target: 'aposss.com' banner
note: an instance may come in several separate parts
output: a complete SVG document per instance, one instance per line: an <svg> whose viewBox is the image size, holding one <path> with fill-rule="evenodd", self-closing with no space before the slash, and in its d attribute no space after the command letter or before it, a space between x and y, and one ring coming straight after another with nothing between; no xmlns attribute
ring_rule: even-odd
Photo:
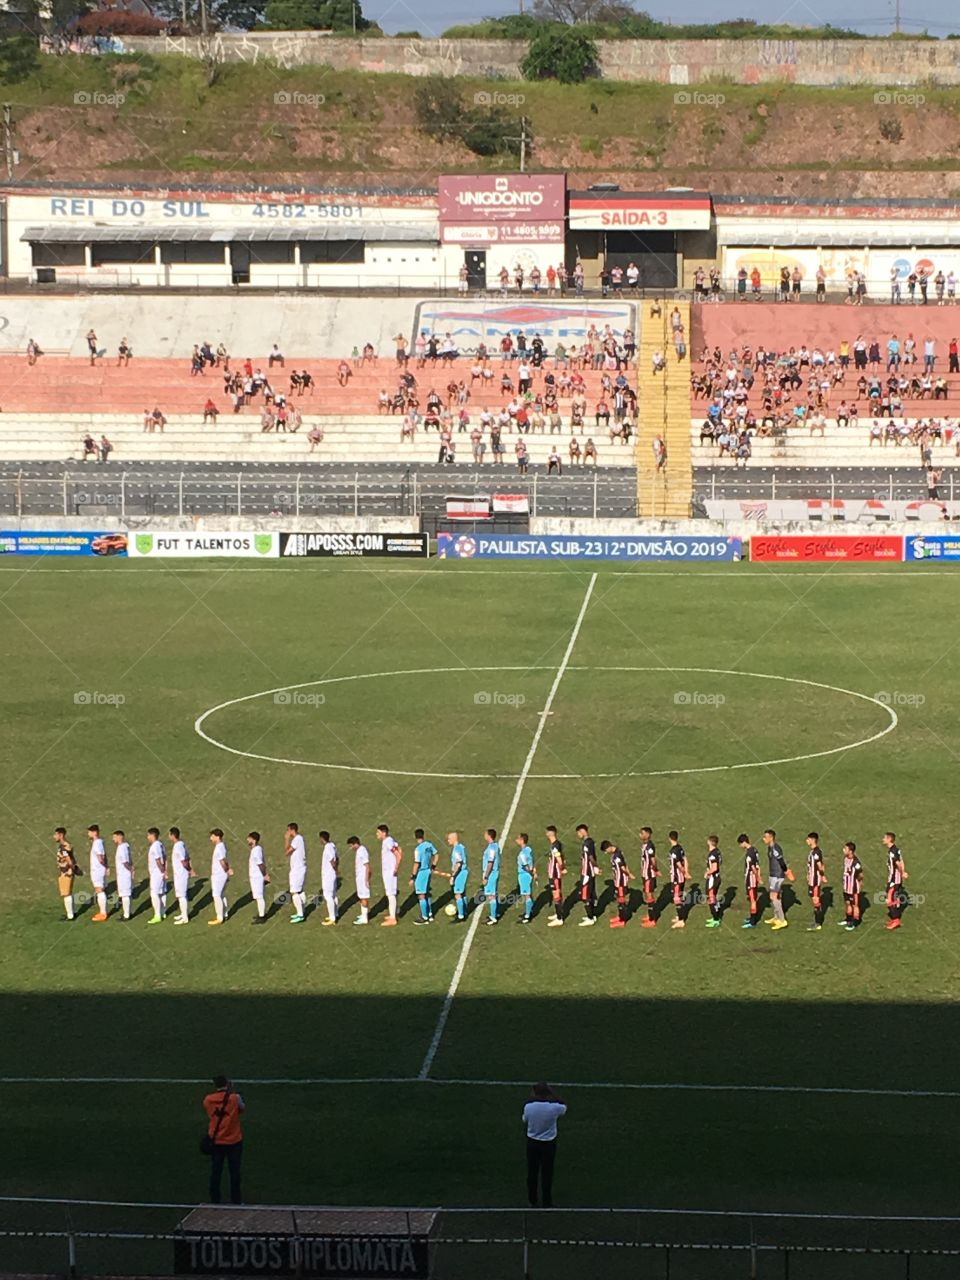
<svg viewBox="0 0 960 1280"><path fill-rule="evenodd" d="M280 533L280 557L359 557L392 558L426 557L429 552L429 540L426 534L414 533L345 532Z"/></svg>
<svg viewBox="0 0 960 1280"><path fill-rule="evenodd" d="M742 553L742 539L720 537L575 535L493 534L478 533L467 535L443 532L437 534L437 553L440 558L479 559L614 561L697 561L724 562L740 560Z"/></svg>

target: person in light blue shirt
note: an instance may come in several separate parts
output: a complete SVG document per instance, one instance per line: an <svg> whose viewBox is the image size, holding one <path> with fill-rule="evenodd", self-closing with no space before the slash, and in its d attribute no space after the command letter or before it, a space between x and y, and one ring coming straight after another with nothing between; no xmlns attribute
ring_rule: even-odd
<svg viewBox="0 0 960 1280"><path fill-rule="evenodd" d="M533 851L530 846L528 833L522 832L516 837L516 844L520 847L517 860L519 893L524 900L524 913L517 922L520 924L528 924L532 917L534 905L533 892L536 874Z"/></svg>
<svg viewBox="0 0 960 1280"><path fill-rule="evenodd" d="M488 925L495 925L498 921L498 889L501 860L500 846L497 842L497 831L491 828L485 831L486 848L483 855L482 870L483 892L489 905Z"/></svg>
<svg viewBox="0 0 960 1280"><path fill-rule="evenodd" d="M413 855L414 861L411 883L413 885L419 901L420 916L413 922L418 925L429 924L433 919L431 892L431 875L436 866L437 850L433 843L425 838L424 830L419 828L413 833L417 842Z"/></svg>
<svg viewBox="0 0 960 1280"><path fill-rule="evenodd" d="M453 922L458 924L464 922L466 914L466 892L468 875L467 854L465 847L460 841L459 832L453 830L447 834L447 842L451 850L451 869L449 875L452 891L455 897L456 915Z"/></svg>

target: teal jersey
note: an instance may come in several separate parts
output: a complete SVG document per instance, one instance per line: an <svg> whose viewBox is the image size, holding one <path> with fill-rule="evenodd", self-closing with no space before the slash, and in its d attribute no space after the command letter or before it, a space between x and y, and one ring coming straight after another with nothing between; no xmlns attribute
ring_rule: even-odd
<svg viewBox="0 0 960 1280"><path fill-rule="evenodd" d="M519 852L517 862L518 873L521 874L525 872L532 873L534 869L534 856L531 848L527 845L522 848Z"/></svg>
<svg viewBox="0 0 960 1280"><path fill-rule="evenodd" d="M428 840L424 840L417 844L414 851L414 863L419 865L420 871L426 871L430 870L433 864L433 860L437 854L436 847Z"/></svg>
<svg viewBox="0 0 960 1280"><path fill-rule="evenodd" d="M456 875L459 870L465 870L467 867L467 855L465 847L462 843L456 843L451 850L451 872Z"/></svg>
<svg viewBox="0 0 960 1280"><path fill-rule="evenodd" d="M495 841L486 846L483 861L483 872L484 878L491 877L499 877L501 858L501 853L499 844Z"/></svg>

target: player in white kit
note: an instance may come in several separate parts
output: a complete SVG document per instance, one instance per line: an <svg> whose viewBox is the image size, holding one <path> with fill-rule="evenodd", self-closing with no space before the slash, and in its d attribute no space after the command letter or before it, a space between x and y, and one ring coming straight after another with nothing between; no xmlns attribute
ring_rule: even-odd
<svg viewBox="0 0 960 1280"><path fill-rule="evenodd" d="M121 906L121 919L125 921L131 919L131 903L134 886L134 876L131 852L123 831L119 830L113 832L112 838L116 847L115 858L117 892Z"/></svg>
<svg viewBox="0 0 960 1280"><path fill-rule="evenodd" d="M329 831L319 831L319 838L323 844L322 863L322 890L327 916L321 923L325 926L335 925L338 917L339 903L337 898L339 863L337 847L331 840Z"/></svg>
<svg viewBox="0 0 960 1280"><path fill-rule="evenodd" d="M233 872L229 864L226 846L223 839L223 830L216 828L210 831L210 842L214 846L211 865L211 889L215 911L215 918L207 922L209 926L222 925L225 921L228 910L226 894L227 883Z"/></svg>
<svg viewBox="0 0 960 1280"><path fill-rule="evenodd" d="M360 915L354 922L355 925L367 925L369 921L369 914L371 871L370 857L369 852L357 836L351 836L347 842L349 847L354 850L355 862L355 883L356 893L359 901Z"/></svg>
<svg viewBox="0 0 960 1280"><path fill-rule="evenodd" d="M307 864L305 843L297 823L292 822L287 825L286 834L285 853L289 861L289 889L293 902L294 912L289 921L295 924L303 923L305 916L305 898L304 893Z"/></svg>
<svg viewBox="0 0 960 1280"><path fill-rule="evenodd" d="M265 923L266 917L265 886L270 880L261 843L261 834L257 831L250 831L247 837L249 850L248 875L251 893L257 907L257 914L251 922L256 925Z"/></svg>
<svg viewBox="0 0 960 1280"><path fill-rule="evenodd" d="M168 834L172 844L171 851L171 859L173 867L173 876L174 892L179 908L179 913L174 920L175 925L187 924L189 920L189 906L188 902L189 882L194 873L187 848L181 836L179 827L171 827Z"/></svg>
<svg viewBox="0 0 960 1280"><path fill-rule="evenodd" d="M109 867L99 826L92 823L88 828L87 834L91 841L90 863L91 886L96 898L97 912L90 918L97 923L107 921L107 884L109 873Z"/></svg>
<svg viewBox="0 0 960 1280"><path fill-rule="evenodd" d="M381 927L391 927L397 925L398 885L398 873L403 851L390 834L388 826L381 824L376 829L377 836L381 842L381 869L388 906L387 916L381 923Z"/></svg>
<svg viewBox="0 0 960 1280"><path fill-rule="evenodd" d="M148 855L148 865L151 901L154 913L148 923L154 925L161 923L166 916L167 869L166 852L159 838L159 830L151 827L146 834L149 842Z"/></svg>

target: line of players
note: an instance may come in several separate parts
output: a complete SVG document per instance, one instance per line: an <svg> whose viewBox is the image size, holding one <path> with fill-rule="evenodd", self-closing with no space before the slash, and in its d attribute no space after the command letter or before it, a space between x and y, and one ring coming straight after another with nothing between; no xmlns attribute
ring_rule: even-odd
<svg viewBox="0 0 960 1280"><path fill-rule="evenodd" d="M465 922L468 911L468 854L457 830L447 833L451 869L439 870L439 849L417 828L410 881L417 898L416 925L433 923L432 878L439 875L450 882L453 900L445 909L455 925ZM174 924L189 924L189 889L195 871L179 828L169 828L169 855L156 826L147 830L147 861L153 926L165 921L170 881L179 909ZM603 874L596 846L585 823L575 828L579 847L579 899L585 910L579 927L595 926L598 918L597 879ZM783 904L783 886L796 880L772 828L762 833L768 861L767 890L772 916L765 921L776 931L789 927ZM297 822L286 826L284 842L288 886L293 906L292 924L303 924L306 914L307 849ZM687 888L692 878L687 855L675 830L669 832L668 876L675 915L670 928L684 929L695 900ZM376 827L387 912L380 927L396 927L402 850L385 823ZM500 884L503 854L494 828L484 831L479 901L487 906L489 926L501 919ZM904 886L908 876L894 832L882 836L887 866L887 929L899 929L908 897ZM224 925L228 916L227 888L234 872L221 828L209 832L212 849L210 883L214 912L209 926ZM660 871L651 827L640 829L640 875L645 913L640 927L655 928L659 919L658 886ZM860 926L864 870L851 840L842 849L843 927L852 931ZM610 928L624 928L630 918L630 882L635 879L622 850L610 840L602 840L599 853L609 860L617 912L610 920ZM563 880L568 870L556 826L546 827L547 873L553 908L547 926L560 928L566 919ZM820 931L825 920L827 875L817 832L807 834L806 883L814 914L809 931ZM323 926L335 926L340 913L341 858L329 832L322 830L321 884L326 913ZM98 824L87 828L90 845L90 875L97 908L91 920L101 924L108 919L107 887L112 869ZM704 878L705 895L710 914L705 927L715 929L722 925L726 907L721 896L723 859L717 835L707 836ZM760 854L745 832L737 837L743 854L744 884L749 912L741 927L755 929L763 916ZM517 884L523 910L516 923L527 926L533 917L538 874L528 832L517 834ZM133 855L123 830L112 832L119 920L129 921L134 890ZM249 887L257 910L252 923L264 924L267 916L266 887L271 881L258 830L247 834ZM57 847L58 883L67 921L75 919L74 882L81 871L64 827L55 828L54 838ZM359 913L354 925L368 925L372 895L370 852L357 835L346 842L352 852Z"/></svg>

